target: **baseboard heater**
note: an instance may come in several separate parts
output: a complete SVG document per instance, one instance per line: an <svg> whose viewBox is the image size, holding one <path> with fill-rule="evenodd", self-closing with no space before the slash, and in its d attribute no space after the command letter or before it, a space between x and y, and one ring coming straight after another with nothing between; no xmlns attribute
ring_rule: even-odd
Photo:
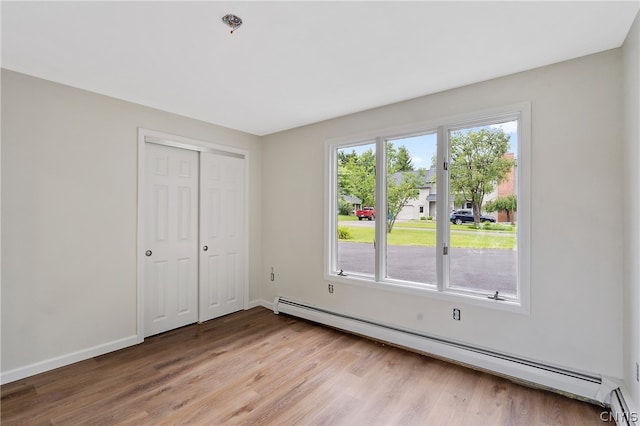
<svg viewBox="0 0 640 426"><path fill-rule="evenodd" d="M611 415L602 419L608 421L614 420L618 426L636 426L640 424L640 420L638 411L629 407L624 396L625 391L620 388L613 390L610 404L611 410Z"/></svg>
<svg viewBox="0 0 640 426"><path fill-rule="evenodd" d="M447 360L456 362L473 368L491 372L515 381L539 387L604 406L610 406L612 396L619 385L612 380L599 376L592 375L492 351L457 342L359 318L282 298L276 296L273 307L274 312L287 314L413 350Z"/></svg>

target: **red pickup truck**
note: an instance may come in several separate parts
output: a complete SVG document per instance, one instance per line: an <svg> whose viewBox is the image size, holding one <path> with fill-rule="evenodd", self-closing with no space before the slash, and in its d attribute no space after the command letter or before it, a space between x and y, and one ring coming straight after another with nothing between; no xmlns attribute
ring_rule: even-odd
<svg viewBox="0 0 640 426"><path fill-rule="evenodd" d="M356 215L358 218L358 220L366 219L370 220L374 220L375 218L375 209L372 207L364 207L363 209L359 210L356 211Z"/></svg>

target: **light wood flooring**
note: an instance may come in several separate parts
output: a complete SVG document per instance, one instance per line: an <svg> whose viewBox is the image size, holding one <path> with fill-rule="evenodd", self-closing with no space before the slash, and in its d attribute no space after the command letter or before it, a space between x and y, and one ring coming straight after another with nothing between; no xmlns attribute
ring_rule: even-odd
<svg viewBox="0 0 640 426"><path fill-rule="evenodd" d="M200 324L196 324L149 338L142 344L1 386L1 425L27 424L34 425L192 424L355 425L445 424L584 425L599 423L603 408L546 391L526 387L498 377L283 315L276 315L264 308L256 308Z"/></svg>

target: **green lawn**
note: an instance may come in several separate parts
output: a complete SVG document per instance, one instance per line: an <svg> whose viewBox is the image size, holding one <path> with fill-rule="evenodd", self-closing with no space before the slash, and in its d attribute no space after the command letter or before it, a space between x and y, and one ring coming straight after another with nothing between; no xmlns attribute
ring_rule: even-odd
<svg viewBox="0 0 640 426"><path fill-rule="evenodd" d="M408 221L406 222L397 222L394 224L394 228L398 227L399 228L411 228L432 229L436 229L436 221Z"/></svg>
<svg viewBox="0 0 640 426"><path fill-rule="evenodd" d="M491 224L487 223L482 225L483 229L476 229L473 224L466 224L460 225L450 224L451 230L459 230L479 232L490 230L492 232L502 232L515 233L515 227L510 225L496 224ZM427 221L411 220L413 221L397 222L394 224L394 228L409 228L432 229L436 229L436 225L435 221Z"/></svg>
<svg viewBox="0 0 640 426"><path fill-rule="evenodd" d="M464 248L485 248L514 249L516 241L515 234L511 233L502 233L498 234L493 231L488 232L474 229L474 232L461 232L453 229L455 225L452 228L450 239L451 247ZM388 244L393 245L426 246L436 246L436 234L435 229L404 229L401 227L395 227L391 234L387 234ZM350 227L347 225L340 226L348 228L352 238L343 241L372 243L374 239L374 227ZM458 227L463 230L469 231L464 224Z"/></svg>
<svg viewBox="0 0 640 426"><path fill-rule="evenodd" d="M493 234L479 231L475 233L462 233L451 231L450 240L451 247L464 248L482 248L505 249L514 249L516 244L515 234Z"/></svg>
<svg viewBox="0 0 640 426"><path fill-rule="evenodd" d="M487 231L496 232L515 233L515 227L510 225L498 224L486 224L482 224L483 229L476 229L473 224L466 224L460 225L450 224L450 229L453 231L457 230L479 232ZM396 222L394 225L394 230L398 228L436 229L436 221L416 220L409 220L411 221ZM340 222L356 221L359 219L355 216L339 215L337 220Z"/></svg>

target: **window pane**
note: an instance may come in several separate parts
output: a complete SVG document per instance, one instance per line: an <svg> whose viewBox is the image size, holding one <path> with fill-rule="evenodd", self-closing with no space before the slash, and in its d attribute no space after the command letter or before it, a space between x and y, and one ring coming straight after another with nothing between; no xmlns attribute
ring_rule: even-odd
<svg viewBox="0 0 640 426"><path fill-rule="evenodd" d="M386 223L387 231L387 241L386 254L388 278L435 285L437 281L436 270L436 190L435 173L437 138L436 133L387 141L387 201L388 215Z"/></svg>
<svg viewBox="0 0 640 426"><path fill-rule="evenodd" d="M375 181L376 153L375 141L367 144L337 150L337 204L338 208L337 245L337 271L342 270L346 273L371 276L375 276L375 221L376 217L375 206Z"/></svg>
<svg viewBox="0 0 640 426"><path fill-rule="evenodd" d="M449 132L450 150L450 215L449 252L450 272L449 287L470 289L493 295L497 290L500 295L517 297L517 219L516 215L517 197L516 189L517 145L517 120L479 127L467 128Z"/></svg>

